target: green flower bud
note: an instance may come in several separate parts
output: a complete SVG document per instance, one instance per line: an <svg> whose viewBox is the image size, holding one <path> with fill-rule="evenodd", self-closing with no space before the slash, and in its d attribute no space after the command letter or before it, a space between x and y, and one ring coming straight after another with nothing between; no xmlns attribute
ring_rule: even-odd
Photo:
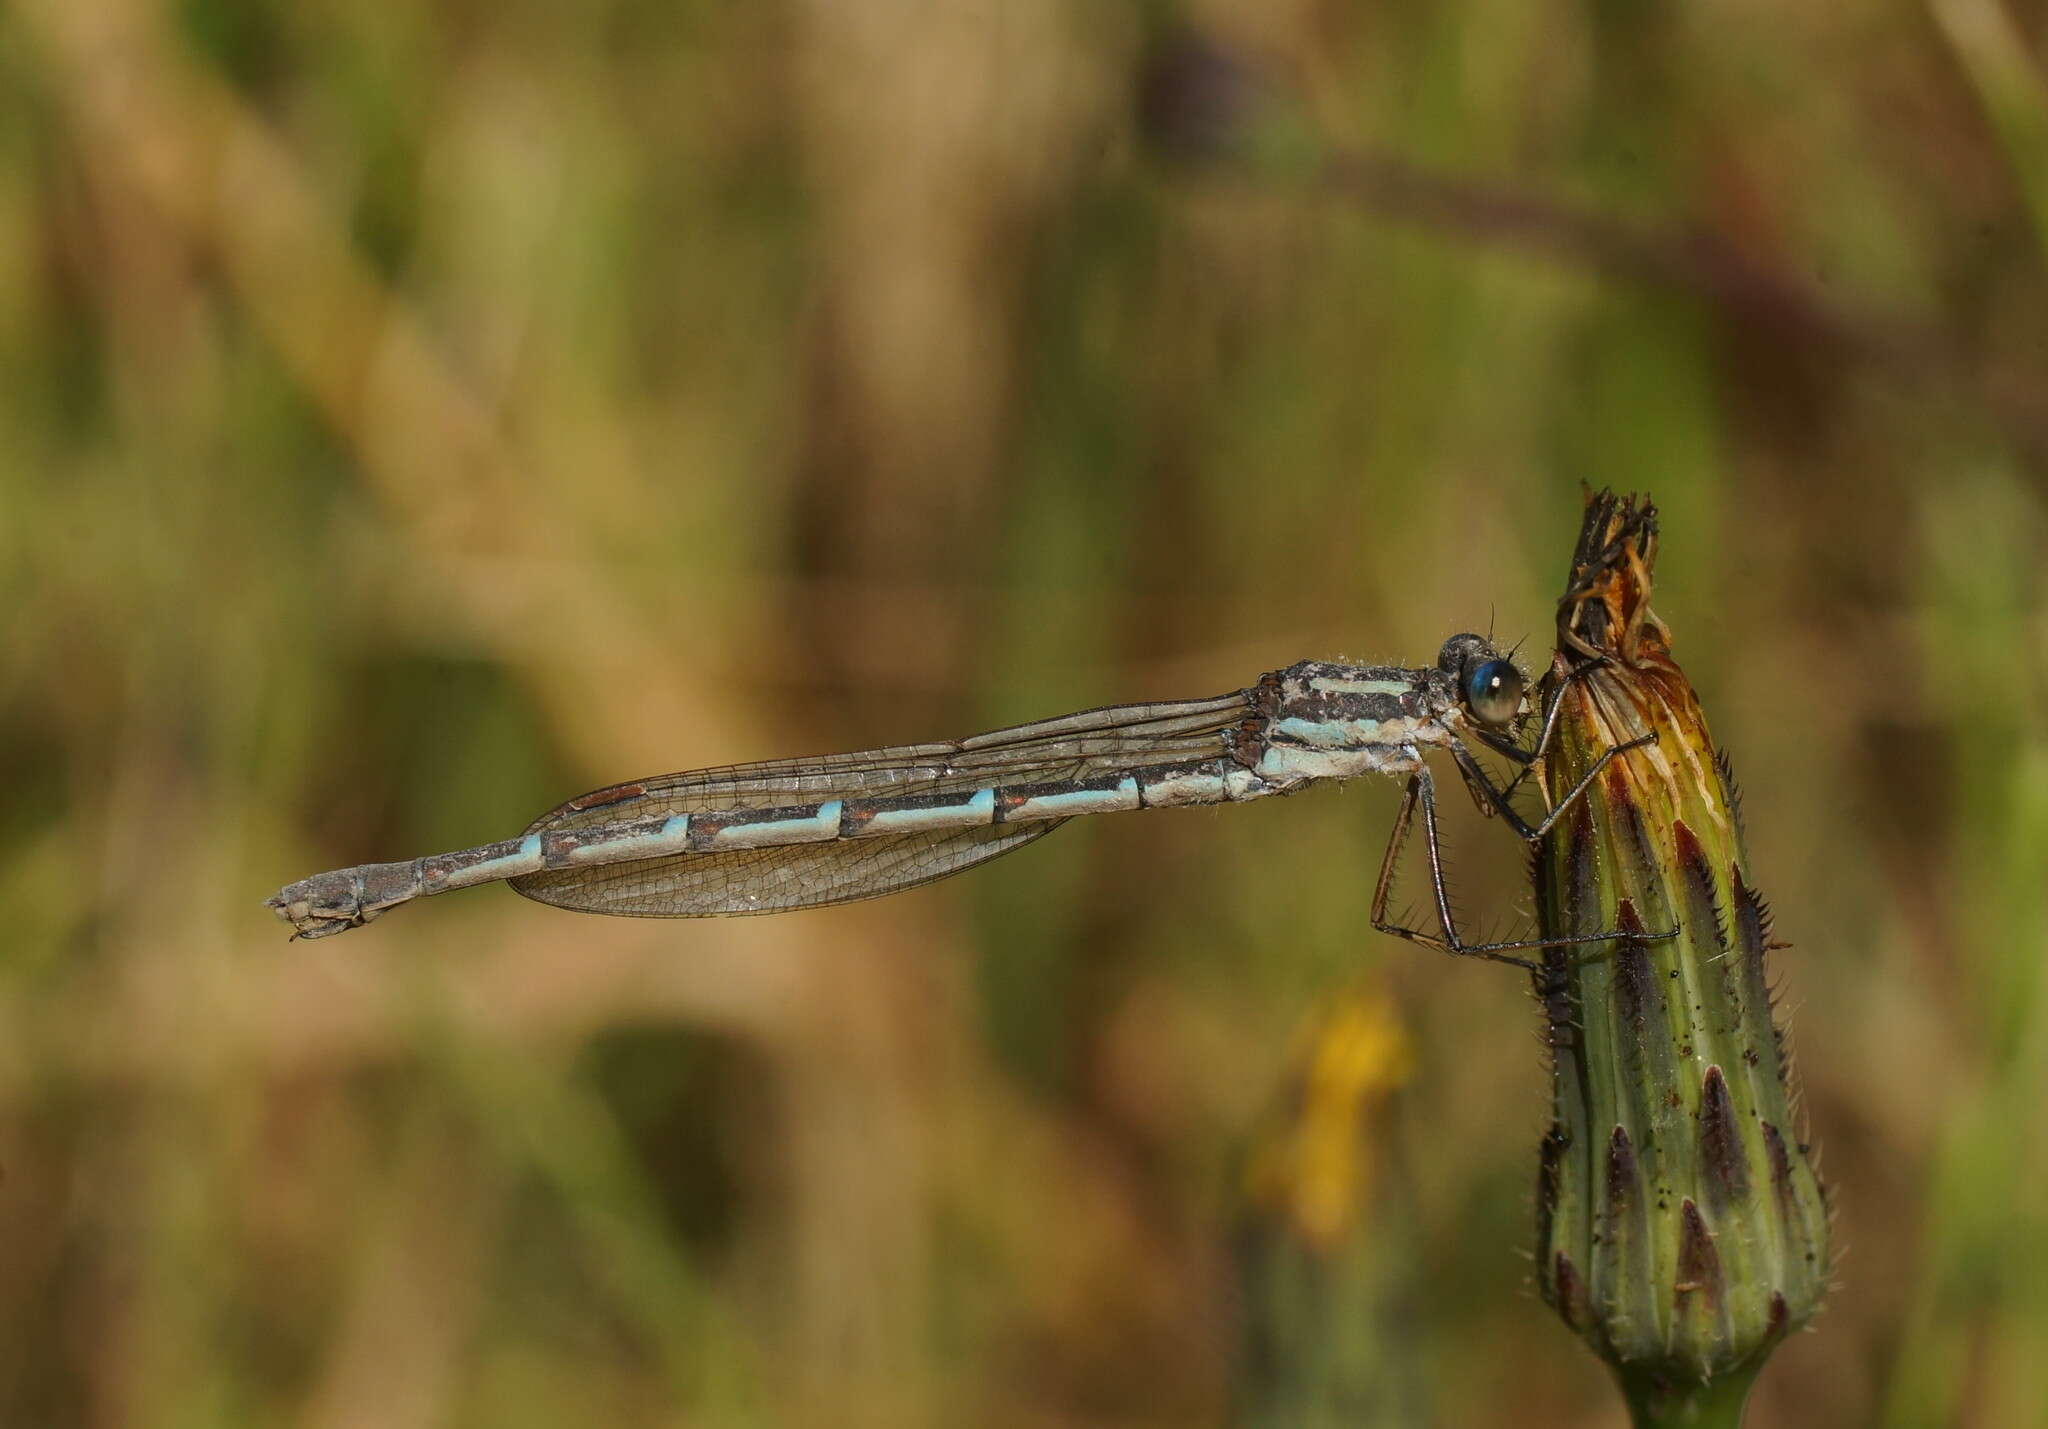
<svg viewBox="0 0 2048 1429"><path fill-rule="evenodd" d="M1545 937L1620 930L1614 943L1547 950L1542 980L1554 1074L1554 1120L1541 1151L1537 1264L1542 1295L1617 1373L1640 1424L1737 1424L1749 1384L1774 1345L1818 1310L1829 1272L1827 1203L1794 1116L1789 1052L1772 1012L1770 918L1745 852L1734 782L1648 600L1657 533L1655 507L1604 493L1591 501L1559 619L1559 650L1544 691L1563 689L1560 718L1543 772L1547 790L1570 789L1605 749L1654 731L1658 740L1614 760L1547 837L1536 858L1537 915Z"/></svg>

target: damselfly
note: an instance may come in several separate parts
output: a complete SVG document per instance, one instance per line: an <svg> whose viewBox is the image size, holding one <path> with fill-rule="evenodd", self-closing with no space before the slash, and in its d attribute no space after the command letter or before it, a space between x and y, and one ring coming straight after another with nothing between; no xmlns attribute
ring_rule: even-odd
<svg viewBox="0 0 2048 1429"><path fill-rule="evenodd" d="M1110 706L944 742L685 772L622 783L571 799L510 840L439 855L327 872L287 886L266 901L303 938L323 937L361 925L411 899L502 879L523 895L567 909L618 915L680 917L761 914L854 901L929 883L1024 846L1076 815L1248 801L1373 772L1408 779L1378 880L1370 916L1376 929L1452 953L1533 967L1514 951L1605 940L1610 934L1468 943L1458 933L1445 887L1434 785L1424 751L1447 750L1483 813L1498 813L1525 841L1539 839L1610 761L1647 738L1611 747L1535 826L1514 811L1510 795L1549 745L1559 703L1553 698L1530 751L1511 738L1530 711L1523 674L1484 637L1461 633L1444 644L1434 669L1304 662L1264 675L1251 687L1208 699ZM1402 927L1386 916L1396 862L1420 808L1439 934ZM1522 767L1505 789L1495 783L1470 747L1477 742Z"/></svg>

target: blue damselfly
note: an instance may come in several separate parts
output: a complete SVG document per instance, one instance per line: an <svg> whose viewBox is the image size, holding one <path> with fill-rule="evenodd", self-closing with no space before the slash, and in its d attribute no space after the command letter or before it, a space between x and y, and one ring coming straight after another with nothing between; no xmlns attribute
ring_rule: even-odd
<svg viewBox="0 0 2048 1429"><path fill-rule="evenodd" d="M1511 736L1530 713L1523 674L1484 637L1463 633L1446 642L1433 669L1305 661L1265 675L1248 688L1206 699L1110 706L945 742L715 768L630 781L573 798L509 841L401 862L368 864L321 874L287 886L266 901L303 938L323 937L353 928L415 898L496 880L559 908L618 915L680 917L761 914L854 901L926 884L1019 848L1077 815L1247 801L1375 772L1408 779L1370 910L1376 929L1449 952L1528 966L1514 951L1602 940L1606 935L1466 943L1457 932L1444 882L1434 783L1423 753L1434 748L1450 753L1482 812L1499 814L1524 840L1537 840L1611 759L1645 740L1615 746L1533 827L1514 811L1509 797L1548 745L1558 706L1553 699L1532 749L1524 751ZM1394 868L1419 808L1440 933L1401 927L1386 916ZM1473 753L1477 742L1523 767L1503 789Z"/></svg>

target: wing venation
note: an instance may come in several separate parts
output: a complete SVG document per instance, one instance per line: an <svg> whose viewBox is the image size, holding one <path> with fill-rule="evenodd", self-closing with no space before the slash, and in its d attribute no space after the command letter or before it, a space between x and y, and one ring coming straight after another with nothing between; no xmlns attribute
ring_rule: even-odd
<svg viewBox="0 0 2048 1429"><path fill-rule="evenodd" d="M695 917L762 914L862 900L933 882L1012 851L1048 833L1063 820L987 826L897 836L682 855L603 866L553 870L510 879L511 887L525 896L563 908L622 916Z"/></svg>
<svg viewBox="0 0 2048 1429"><path fill-rule="evenodd" d="M585 794L539 817L524 832L573 829L653 815L803 805L835 799L942 794L987 786L1088 778L1138 766L1214 758L1227 749L1226 735L1245 715L1246 691L1203 700L1108 707L973 736L966 740L899 746L859 752L727 766L642 778Z"/></svg>

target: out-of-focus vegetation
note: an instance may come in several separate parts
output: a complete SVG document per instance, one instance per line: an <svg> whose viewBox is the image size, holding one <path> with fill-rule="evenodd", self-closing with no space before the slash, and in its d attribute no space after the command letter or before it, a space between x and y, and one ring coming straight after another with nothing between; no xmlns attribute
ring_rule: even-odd
<svg viewBox="0 0 2048 1429"><path fill-rule="evenodd" d="M1233 1414L1241 1147L1283 1085L1304 1018L1366 979L1396 1008L1414 1064L1374 1124L1389 1262L1412 1276L1382 1347L1438 1424L1620 1424L1604 1374L1528 1291L1530 1192L1546 1094L1525 985L1370 934L1365 908L1396 788L1367 785L1253 806L1090 821L966 879L880 903L773 919L678 923L576 918L491 889L432 901L344 939L291 948L257 900L305 872L500 838L570 793L661 769L951 734L1113 699L1213 692L1304 655L1423 661L1462 627L1546 640L1585 482L1652 490L1665 514L1658 603L1744 783L1752 854L1794 949L1778 956L1850 1287L1761 1381L1756 1425L2021 1425L2047 1405L2048 759L2043 564L2048 468L2048 20L1997 0L1829 7L904 0L462 5L18 0L0 35L0 1421L28 1425L1194 1425ZM1451 828L1467 908L1523 908L1524 856L1495 824Z"/></svg>

